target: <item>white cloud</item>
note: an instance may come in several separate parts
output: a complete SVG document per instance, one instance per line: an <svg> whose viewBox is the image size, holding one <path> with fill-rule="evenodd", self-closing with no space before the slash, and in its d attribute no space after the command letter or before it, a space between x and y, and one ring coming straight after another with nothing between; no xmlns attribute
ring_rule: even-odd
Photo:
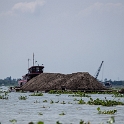
<svg viewBox="0 0 124 124"><path fill-rule="evenodd" d="M93 12L100 11L98 12L102 11L100 12L107 11L111 11L115 10L116 11L118 9L122 11L124 11L124 5L120 3L107 3L105 4L98 2L96 3L95 3L86 8L82 10L79 14L80 15L86 16L92 14Z"/></svg>
<svg viewBox="0 0 124 124"><path fill-rule="evenodd" d="M45 1L43 0L34 0L36 1L28 2L20 2L15 4L9 11L1 13L0 15L15 15L17 12L26 13L24 12L29 13L34 13L38 7L40 7L44 5Z"/></svg>
<svg viewBox="0 0 124 124"><path fill-rule="evenodd" d="M36 9L38 6L42 6L44 3L44 1L42 0L35 0L37 1L29 2L21 2L14 5L12 9L14 11L18 10L19 11L24 12L28 12L33 13Z"/></svg>

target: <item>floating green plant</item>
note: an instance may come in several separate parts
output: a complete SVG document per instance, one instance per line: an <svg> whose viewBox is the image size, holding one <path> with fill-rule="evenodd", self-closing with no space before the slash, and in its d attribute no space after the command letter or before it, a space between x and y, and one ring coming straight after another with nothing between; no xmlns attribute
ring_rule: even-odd
<svg viewBox="0 0 124 124"><path fill-rule="evenodd" d="M71 95L67 95L70 97L70 96L73 97L90 97L92 96L88 95L83 92L77 92Z"/></svg>
<svg viewBox="0 0 124 124"><path fill-rule="evenodd" d="M4 92L0 95L0 99L6 99L7 101L9 94L8 96L8 92Z"/></svg>
<svg viewBox="0 0 124 124"><path fill-rule="evenodd" d="M80 99L78 102L78 104L85 104L84 100Z"/></svg>
<svg viewBox="0 0 124 124"><path fill-rule="evenodd" d="M56 123L57 124L63 124L58 121Z"/></svg>
<svg viewBox="0 0 124 124"><path fill-rule="evenodd" d="M111 96L113 97L124 97L124 94L118 93L113 93L115 94Z"/></svg>
<svg viewBox="0 0 124 124"><path fill-rule="evenodd" d="M65 115L65 113L63 112L58 115Z"/></svg>
<svg viewBox="0 0 124 124"><path fill-rule="evenodd" d="M107 122L107 123L112 124L115 122L115 119L113 115Z"/></svg>
<svg viewBox="0 0 124 124"><path fill-rule="evenodd" d="M38 122L36 123L38 124L44 124L44 122L40 121ZM29 122L28 124L35 124L33 122Z"/></svg>
<svg viewBox="0 0 124 124"><path fill-rule="evenodd" d="M124 103L119 101L111 100L106 100L108 99L102 100L101 100L98 98L94 100L91 98L90 99L87 103L87 104L92 105L98 105L107 106L120 105L124 105Z"/></svg>
<svg viewBox="0 0 124 124"><path fill-rule="evenodd" d="M112 110L107 110L101 111L100 107L97 108L99 114L114 114L118 111L116 109Z"/></svg>
<svg viewBox="0 0 124 124"><path fill-rule="evenodd" d="M44 115L40 112L37 114L42 115Z"/></svg>
<svg viewBox="0 0 124 124"><path fill-rule="evenodd" d="M40 121L38 122L36 123L38 124L44 124L44 122Z"/></svg>
<svg viewBox="0 0 124 124"><path fill-rule="evenodd" d="M18 121L15 119L11 119L13 120L8 120L13 124L14 124Z"/></svg>
<svg viewBox="0 0 124 124"><path fill-rule="evenodd" d="M79 124L90 124L90 122L87 122L87 123L82 120L80 120Z"/></svg>
<svg viewBox="0 0 124 124"><path fill-rule="evenodd" d="M51 99L50 104L53 104L55 102L52 100Z"/></svg>
<svg viewBox="0 0 124 124"><path fill-rule="evenodd" d="M27 96L21 96L17 98L19 98L19 100L26 100L27 98Z"/></svg>
<svg viewBox="0 0 124 124"><path fill-rule="evenodd" d="M28 124L35 124L33 122L29 122Z"/></svg>
<svg viewBox="0 0 124 124"><path fill-rule="evenodd" d="M62 104L66 104L66 102L64 101L62 102L60 103Z"/></svg>
<svg viewBox="0 0 124 124"><path fill-rule="evenodd" d="M75 97L73 101L80 101L76 98Z"/></svg>
<svg viewBox="0 0 124 124"><path fill-rule="evenodd" d="M60 94L58 95L63 94L73 94L73 91L61 90L51 90L50 89L49 94Z"/></svg>
<svg viewBox="0 0 124 124"><path fill-rule="evenodd" d="M47 102L47 100L42 101L45 102Z"/></svg>

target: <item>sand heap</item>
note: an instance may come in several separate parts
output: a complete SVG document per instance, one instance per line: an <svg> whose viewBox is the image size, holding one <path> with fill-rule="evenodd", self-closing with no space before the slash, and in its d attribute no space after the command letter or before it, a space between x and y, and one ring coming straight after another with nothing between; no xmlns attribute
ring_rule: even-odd
<svg viewBox="0 0 124 124"><path fill-rule="evenodd" d="M88 73L86 72L79 72L75 73L69 74L51 73L43 73L35 77L26 83L22 88L22 90L27 91L41 91L58 90L66 89L69 90L104 90L105 88L102 84L98 82L95 78Z"/></svg>

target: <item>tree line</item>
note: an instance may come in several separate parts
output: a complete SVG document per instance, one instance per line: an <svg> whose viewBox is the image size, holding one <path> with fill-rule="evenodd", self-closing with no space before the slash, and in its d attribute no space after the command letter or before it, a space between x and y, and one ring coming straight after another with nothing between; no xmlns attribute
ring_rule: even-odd
<svg viewBox="0 0 124 124"><path fill-rule="evenodd" d="M2 85L7 86L17 86L18 84L18 80L20 79L13 79L10 77L12 76L8 77L4 79L0 79L0 86L4 86Z"/></svg>

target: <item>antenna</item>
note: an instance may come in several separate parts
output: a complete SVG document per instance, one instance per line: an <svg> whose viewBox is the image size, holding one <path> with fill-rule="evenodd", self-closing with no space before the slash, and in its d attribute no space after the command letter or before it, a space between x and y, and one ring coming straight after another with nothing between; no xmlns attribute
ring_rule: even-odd
<svg viewBox="0 0 124 124"><path fill-rule="evenodd" d="M33 67L34 65L34 52L33 54Z"/></svg>

